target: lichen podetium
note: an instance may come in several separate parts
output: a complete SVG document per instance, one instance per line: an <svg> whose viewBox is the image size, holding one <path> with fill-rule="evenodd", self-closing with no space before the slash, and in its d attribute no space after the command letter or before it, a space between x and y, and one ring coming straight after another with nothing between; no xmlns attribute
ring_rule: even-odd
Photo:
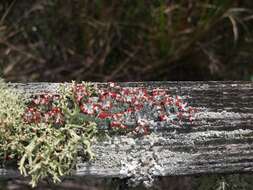
<svg viewBox="0 0 253 190"><path fill-rule="evenodd" d="M77 84L73 81L72 85L62 84L58 94L53 94L47 93L34 96L30 98L22 98L21 95L8 88L6 84L2 82L0 84L0 128L1 132L0 137L0 155L3 164L7 164L9 160L17 161L21 174L31 176L31 182L32 186L36 186L41 179L48 177L52 178L54 182L59 182L61 176L69 175L76 165L78 158L82 158L83 161L88 161L94 157L90 147L92 143L93 139L97 139L102 136L121 135L125 134L135 136L145 135L175 125L183 125L185 120L192 121L194 117L195 110L186 104L180 96L170 96L165 89L154 89L149 91L145 88L139 88L121 87L111 82L106 88L98 88L93 84L85 83Z"/></svg>

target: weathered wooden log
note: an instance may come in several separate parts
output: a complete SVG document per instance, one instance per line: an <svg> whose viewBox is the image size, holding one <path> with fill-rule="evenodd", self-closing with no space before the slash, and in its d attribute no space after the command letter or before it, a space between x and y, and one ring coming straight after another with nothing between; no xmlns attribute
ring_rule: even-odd
<svg viewBox="0 0 253 190"><path fill-rule="evenodd" d="M92 147L96 156L95 160L77 165L76 171L73 171L73 176L78 176L89 175L97 177L132 177L138 181L146 181L150 180L152 176L162 176L189 175L207 173L228 173L253 172L253 82L144 82L142 83L119 83L119 85L127 87L145 87L149 89L156 88L165 88L173 95L178 95L183 97L187 96L186 101L193 107L197 108L196 119L187 128L171 127L153 134L137 138L131 138L127 136L116 136L104 142L95 142ZM32 83L28 84L9 84L24 93L31 94L38 94L48 92L57 92L59 84L53 83ZM14 170L0 169L0 177L19 177L18 172ZM106 87L106 83L99 83L98 86L102 87Z"/></svg>

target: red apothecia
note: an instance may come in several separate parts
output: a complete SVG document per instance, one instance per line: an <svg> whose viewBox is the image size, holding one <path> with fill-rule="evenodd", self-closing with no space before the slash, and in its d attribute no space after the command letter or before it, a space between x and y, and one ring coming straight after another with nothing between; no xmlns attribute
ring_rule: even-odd
<svg viewBox="0 0 253 190"><path fill-rule="evenodd" d="M194 119L194 114L196 110L190 106L179 96L171 96L166 89L157 88L149 91L145 88L135 87L134 88L128 87L122 87L110 82L108 88L94 89L94 93L91 93L87 86L84 84L74 84L72 87L73 96L82 114L90 116L99 121L98 126L99 128L101 122L106 129L114 129L127 130L134 133L141 134L146 134L153 130L155 130L159 127L168 127L172 125L180 125L186 120L190 122ZM25 122L30 123L34 123L45 122L60 125L64 125L64 114L60 107L53 106L54 102L60 101L61 97L59 95L46 94L35 97L33 100L33 104L25 111L24 118Z"/></svg>

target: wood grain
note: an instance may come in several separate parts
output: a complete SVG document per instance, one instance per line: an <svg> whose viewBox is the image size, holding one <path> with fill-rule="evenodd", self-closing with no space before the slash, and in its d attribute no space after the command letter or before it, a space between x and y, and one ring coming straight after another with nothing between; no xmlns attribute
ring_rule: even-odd
<svg viewBox="0 0 253 190"><path fill-rule="evenodd" d="M189 175L207 173L228 173L253 172L253 82L232 82L152 82L130 83L118 83L122 86L129 87L145 87L149 89L158 88L165 88L173 95L184 96L189 104L197 109L196 118L193 123L187 123L188 128L172 127L167 130L162 130L154 134L138 138L132 138L125 136L116 136L104 142L94 142L93 150L96 155L96 159L87 163L79 163L76 170L73 172L73 176L82 176L86 175L100 177L133 177L137 180L145 180L152 176L170 176ZM60 84L52 83L30 83L28 84L9 84L21 92L28 94L38 94L48 92L56 93ZM6 169L0 169L0 177L19 177L18 171ZM99 87L106 89L107 83L98 83ZM144 179L136 179L141 176ZM130 168L135 165L138 165L134 168Z"/></svg>

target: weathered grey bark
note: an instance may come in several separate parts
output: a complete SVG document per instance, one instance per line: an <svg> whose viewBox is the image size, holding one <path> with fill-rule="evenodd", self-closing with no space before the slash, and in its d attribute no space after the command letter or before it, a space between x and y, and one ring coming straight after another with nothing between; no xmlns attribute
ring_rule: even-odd
<svg viewBox="0 0 253 190"><path fill-rule="evenodd" d="M196 118L188 128L174 127L144 137L136 138L132 138L125 136L118 136L103 142L94 142L93 150L96 155L96 159L87 163L78 164L76 171L72 171L74 176L88 175L102 177L135 177L136 180L150 180L150 176L164 176L187 175L206 173L228 173L253 172L253 82L145 82L143 83L120 83L120 85L130 87L144 86L148 88L167 88L171 95L188 96L186 100L189 104L197 109ZM57 92L59 84L37 83L29 84L10 84L23 92L32 94L48 92ZM16 171L0 169L0 177L19 177ZM99 83L98 85L106 88L106 84Z"/></svg>

